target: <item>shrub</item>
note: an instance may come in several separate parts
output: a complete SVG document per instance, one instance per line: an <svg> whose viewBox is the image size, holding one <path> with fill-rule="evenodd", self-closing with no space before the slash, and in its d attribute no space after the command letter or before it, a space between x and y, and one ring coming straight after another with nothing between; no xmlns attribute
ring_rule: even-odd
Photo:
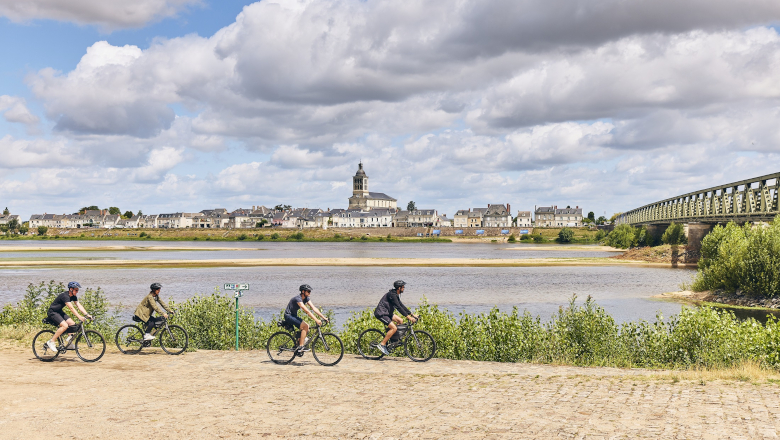
<svg viewBox="0 0 780 440"><path fill-rule="evenodd" d="M596 234L595 236L595 240L600 242L601 241L605 238L607 234L606 234L604 230L599 229Z"/></svg>
<svg viewBox="0 0 780 440"><path fill-rule="evenodd" d="M520 240L523 241L531 240L534 238L531 235L527 234L523 234L522 236L521 234Z"/></svg>
<svg viewBox="0 0 780 440"><path fill-rule="evenodd" d="M666 244L675 245L680 245L687 244L687 238L684 232L684 228L682 224L672 222L667 228L663 234L661 238L662 243Z"/></svg>
<svg viewBox="0 0 780 440"><path fill-rule="evenodd" d="M636 245L636 233L635 228L627 224L622 224L615 227L605 238L605 244L616 248L627 249Z"/></svg>
<svg viewBox="0 0 780 440"><path fill-rule="evenodd" d="M507 240L509 242L513 243L517 240L514 234L510 234L510 235Z"/></svg>
<svg viewBox="0 0 780 440"><path fill-rule="evenodd" d="M273 233L270 238L273 240L277 240L281 237L279 233Z"/></svg>
<svg viewBox="0 0 780 440"><path fill-rule="evenodd" d="M146 237L147 236L146 232L141 232L139 235L140 238ZM82 235L83 237L83 234Z"/></svg>
<svg viewBox="0 0 780 440"><path fill-rule="evenodd" d="M47 226L40 226L37 228L37 232L39 236L43 236L47 234L48 228Z"/></svg>
<svg viewBox="0 0 780 440"><path fill-rule="evenodd" d="M571 242L574 236L574 234L573 230L567 227L563 227L559 232L558 237L558 241L561 243L567 243Z"/></svg>
<svg viewBox="0 0 780 440"><path fill-rule="evenodd" d="M257 239L259 241L261 241L265 239L265 235L263 234L258 234Z"/></svg>
<svg viewBox="0 0 780 440"><path fill-rule="evenodd" d="M335 239L340 239L343 237L339 234L337 233L332 237Z"/></svg>
<svg viewBox="0 0 780 440"><path fill-rule="evenodd" d="M304 234L302 232L298 232L292 234L287 237L288 240L301 240L304 238Z"/></svg>
<svg viewBox="0 0 780 440"><path fill-rule="evenodd" d="M741 227L731 222L724 227L718 225L702 240L701 255L698 265L698 271L692 287L696 291L722 289L729 292L743 291L746 295L756 297L773 297L780 296L780 217L778 217L767 227L745 225Z"/></svg>
<svg viewBox="0 0 780 440"><path fill-rule="evenodd" d="M19 234L26 235L29 231L29 227L26 225L24 224L18 227Z"/></svg>
<svg viewBox="0 0 780 440"><path fill-rule="evenodd" d="M237 239L242 241L247 239L248 238L247 234L243 233L237 237Z"/></svg>
<svg viewBox="0 0 780 440"><path fill-rule="evenodd" d="M367 235L363 235L362 237L361 235L361 240L366 241L367 241L369 237Z"/></svg>
<svg viewBox="0 0 780 440"><path fill-rule="evenodd" d="M533 240L534 242L539 243L543 242L544 240L544 239L541 235L534 235Z"/></svg>

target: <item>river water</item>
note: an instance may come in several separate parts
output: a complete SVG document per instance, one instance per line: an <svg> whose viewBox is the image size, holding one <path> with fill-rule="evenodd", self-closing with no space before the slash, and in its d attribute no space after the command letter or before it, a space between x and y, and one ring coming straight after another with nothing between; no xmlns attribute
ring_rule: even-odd
<svg viewBox="0 0 780 440"><path fill-rule="evenodd" d="M694 271L683 269L611 266L605 267L292 267L129 269L62 268L0 269L0 304L13 303L21 298L28 283L52 280L66 282L77 279L84 287L102 287L112 304L123 304L128 315L147 292L150 283L163 283L163 297L182 301L193 295L210 293L227 282L250 282L251 288L241 300L241 304L253 308L257 316L266 319L283 308L302 283L314 286L313 301L317 306L335 310L337 322L342 323L352 311L373 307L397 278L409 283L402 299L409 305L416 305L424 298L453 312L483 312L495 307L509 312L515 306L547 320L575 295L580 303L589 295L620 322L639 319L654 320L658 312L666 316L680 312L680 304L651 299L654 294L678 290L681 283L690 281ZM203 242L68 242L0 242L0 259L66 260L71 259L192 259L283 258L496 258L609 257L613 252L572 250L544 250L529 244L411 243L358 243L236 242L225 243ZM113 251L9 252L2 249L9 246L102 246L173 246L177 250ZM229 246L240 250L203 250Z"/></svg>

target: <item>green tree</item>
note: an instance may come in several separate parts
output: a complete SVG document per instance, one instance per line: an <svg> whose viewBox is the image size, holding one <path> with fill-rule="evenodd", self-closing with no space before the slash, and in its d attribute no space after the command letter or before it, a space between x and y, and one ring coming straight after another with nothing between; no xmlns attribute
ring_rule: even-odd
<svg viewBox="0 0 780 440"><path fill-rule="evenodd" d="M602 225L607 222L607 221L606 217L600 215L596 221L597 226L598 225Z"/></svg>
<svg viewBox="0 0 780 440"><path fill-rule="evenodd" d="M8 229L9 231L13 233L14 232L20 227L18 220L14 218L7 223Z"/></svg>
<svg viewBox="0 0 780 440"><path fill-rule="evenodd" d="M643 226L635 229L635 234L636 238L635 241L638 246L653 246L655 241L655 240L649 232L646 227Z"/></svg>
<svg viewBox="0 0 780 440"><path fill-rule="evenodd" d="M684 228L682 224L672 222L663 234L660 240L665 244L676 245L687 244L687 239L684 232Z"/></svg>
<svg viewBox="0 0 780 440"><path fill-rule="evenodd" d="M514 234L511 234L508 238L507 242L516 242L516 238Z"/></svg>
<svg viewBox="0 0 780 440"><path fill-rule="evenodd" d="M591 222L595 222L595 216L594 212L590 211L592 212L588 212L587 217L587 218L591 220Z"/></svg>
<svg viewBox="0 0 780 440"><path fill-rule="evenodd" d="M83 207L75 214L83 214L87 211L92 210L99 210L101 209L97 206L95 205L91 205L93 206Z"/></svg>
<svg viewBox="0 0 780 440"><path fill-rule="evenodd" d="M275 211L282 212L290 211L292 209L291 205L279 204L274 207L274 209Z"/></svg>
<svg viewBox="0 0 780 440"><path fill-rule="evenodd" d="M39 236L43 236L47 234L48 228L47 226L39 226L37 229L38 234Z"/></svg>
<svg viewBox="0 0 780 440"><path fill-rule="evenodd" d="M616 248L627 249L636 245L637 236L635 228L627 224L621 224L614 228L606 237L605 244Z"/></svg>
<svg viewBox="0 0 780 440"><path fill-rule="evenodd" d="M143 215L142 210L139 210L137 214L138 217L139 215L139 217Z"/></svg>
<svg viewBox="0 0 780 440"><path fill-rule="evenodd" d="M619 216L623 213L622 212L618 212L614 214L613 214L611 218L609 220L610 223L614 223L614 222L618 216Z"/></svg>
<svg viewBox="0 0 780 440"><path fill-rule="evenodd" d="M573 240L574 234L573 230L567 227L565 227L559 231L558 237L558 241L561 243L569 243Z"/></svg>
<svg viewBox="0 0 780 440"><path fill-rule="evenodd" d="M109 207L108 211L110 215L119 215L121 214L121 210L117 207Z"/></svg>
<svg viewBox="0 0 780 440"><path fill-rule="evenodd" d="M407 211L412 211L416 210L416 205L414 201L410 201L407 205Z"/></svg>
<svg viewBox="0 0 780 440"><path fill-rule="evenodd" d="M260 228L264 227L264 225L268 223L267 219L262 219L256 223L256 228Z"/></svg>
<svg viewBox="0 0 780 440"><path fill-rule="evenodd" d="M8 225L6 224L0 224L0 232L5 233L7 233L9 230Z"/></svg>
<svg viewBox="0 0 780 440"><path fill-rule="evenodd" d="M23 223L25 224L20 225L18 229L20 234L25 235L29 232L29 227L27 223Z"/></svg>
<svg viewBox="0 0 780 440"><path fill-rule="evenodd" d="M124 218L129 219L127 218L132 218L134 215L132 211L127 211L121 216Z"/></svg>

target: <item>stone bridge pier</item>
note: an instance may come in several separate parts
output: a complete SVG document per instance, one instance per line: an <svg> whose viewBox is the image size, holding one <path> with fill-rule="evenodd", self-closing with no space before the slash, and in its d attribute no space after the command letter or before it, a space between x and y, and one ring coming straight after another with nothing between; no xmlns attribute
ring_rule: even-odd
<svg viewBox="0 0 780 440"><path fill-rule="evenodd" d="M693 222L689 223L683 223L686 236L688 240L688 250L700 251L703 238L711 231L712 231L716 224L699 222ZM647 230L653 237L657 243L660 243L663 234L671 223L658 223L646 225Z"/></svg>

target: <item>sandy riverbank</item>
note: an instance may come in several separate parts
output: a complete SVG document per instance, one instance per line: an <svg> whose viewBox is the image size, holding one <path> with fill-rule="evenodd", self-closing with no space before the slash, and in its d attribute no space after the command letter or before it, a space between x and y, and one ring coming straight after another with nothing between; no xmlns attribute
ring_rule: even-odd
<svg viewBox="0 0 780 440"><path fill-rule="evenodd" d="M388 267L529 267L552 266L622 266L669 267L669 264L606 258L546 258L524 259L486 259L464 258L271 258L267 259L241 259L167 260L99 260L95 259L53 260L0 260L0 268L35 268L58 267L103 268L140 268L144 267L167 268L229 267L297 266L344 266L367 267L375 266Z"/></svg>
<svg viewBox="0 0 780 440"><path fill-rule="evenodd" d="M183 246L159 246L155 245L143 246L119 245L99 246L5 246L0 243L0 252L74 252L93 251L100 252L123 251L240 251L263 250L265 249L246 247L204 247L181 245Z"/></svg>
<svg viewBox="0 0 780 440"><path fill-rule="evenodd" d="M292 365L280 366L270 363L265 352L196 352L172 357L157 351L129 357L112 351L96 364L85 364L69 353L49 364L35 360L28 349L0 345L0 368L8 373L0 377L1 408L0 439L86 438L168 438L172 439L265 438L371 439L400 438L505 439L614 438L775 438L780 431L780 387L774 384L731 381L687 380L680 373L524 364L437 360L419 365L403 358L369 362L350 354L336 367L317 366L309 353ZM68 397L67 413L55 411L57 401Z"/></svg>

